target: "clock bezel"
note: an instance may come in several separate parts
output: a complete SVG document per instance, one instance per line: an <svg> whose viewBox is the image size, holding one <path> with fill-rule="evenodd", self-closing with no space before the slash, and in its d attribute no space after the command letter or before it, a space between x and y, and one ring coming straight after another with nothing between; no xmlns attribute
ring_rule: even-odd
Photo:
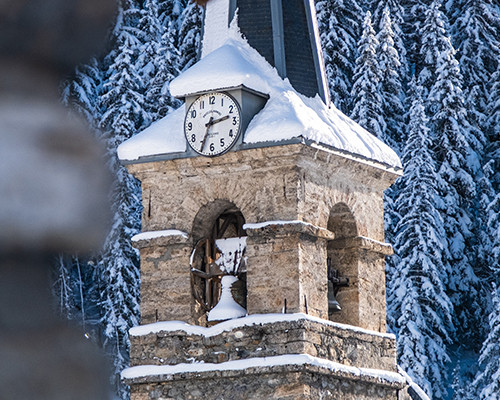
<svg viewBox="0 0 500 400"><path fill-rule="evenodd" d="M200 93L195 97L193 99L187 107L184 118L183 126L184 136L189 148L197 154L202 156L211 158L221 156L229 151L234 148L240 137L243 123L242 118L243 118L241 106L237 99L233 95L226 91L215 91L214 90ZM189 139L188 134L186 127L188 116L190 111L193 106L199 99L203 97L207 97L214 94L218 95L222 94L226 96L231 99L236 106L236 111L238 114L239 123L238 124L234 139L229 146L222 151L215 154L205 154L193 147Z"/></svg>

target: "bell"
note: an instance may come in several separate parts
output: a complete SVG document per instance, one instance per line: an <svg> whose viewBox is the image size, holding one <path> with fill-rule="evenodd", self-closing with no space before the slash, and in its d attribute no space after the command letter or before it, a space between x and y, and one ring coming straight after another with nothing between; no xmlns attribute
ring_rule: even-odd
<svg viewBox="0 0 500 400"><path fill-rule="evenodd" d="M329 313L333 313L341 311L342 309L338 301L337 301L335 297L332 298L328 300Z"/></svg>
<svg viewBox="0 0 500 400"><path fill-rule="evenodd" d="M328 310L329 314L338 312L342 310L341 306L340 305L335 296L335 292L334 289L333 284L330 280L328 283Z"/></svg>

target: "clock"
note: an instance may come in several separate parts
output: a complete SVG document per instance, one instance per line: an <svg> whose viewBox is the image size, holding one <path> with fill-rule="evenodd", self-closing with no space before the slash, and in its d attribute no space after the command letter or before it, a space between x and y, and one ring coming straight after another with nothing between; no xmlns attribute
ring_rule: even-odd
<svg viewBox="0 0 500 400"><path fill-rule="evenodd" d="M184 125L184 130L187 142L192 149L199 154L206 156L215 156L220 155L228 151L235 143L240 133L241 127L241 111L238 103L232 96L224 92L212 92L203 94L196 98L187 109Z"/></svg>

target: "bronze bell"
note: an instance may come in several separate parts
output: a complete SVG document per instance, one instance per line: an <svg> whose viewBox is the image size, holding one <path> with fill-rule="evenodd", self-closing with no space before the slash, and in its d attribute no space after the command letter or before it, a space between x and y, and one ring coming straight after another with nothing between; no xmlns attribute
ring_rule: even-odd
<svg viewBox="0 0 500 400"><path fill-rule="evenodd" d="M342 309L339 303L336 298L333 284L330 280L328 283L328 310L329 314L341 311Z"/></svg>
<svg viewBox="0 0 500 400"><path fill-rule="evenodd" d="M331 264L331 259L329 256L327 259L328 291L328 310L329 314L340 312L342 309L339 302L337 301L336 296L340 287L345 287L349 286L349 278L339 277L339 271L333 268Z"/></svg>

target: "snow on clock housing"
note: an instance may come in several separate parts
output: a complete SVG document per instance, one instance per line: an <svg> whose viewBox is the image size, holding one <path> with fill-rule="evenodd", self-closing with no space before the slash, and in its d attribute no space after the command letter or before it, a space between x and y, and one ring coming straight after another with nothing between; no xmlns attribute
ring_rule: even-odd
<svg viewBox="0 0 500 400"><path fill-rule="evenodd" d="M381 167L398 173L402 170L400 160L394 151L359 125L344 115L332 105L328 105L318 96L311 98L296 91L287 79L283 79L273 67L254 49L242 38L237 26L232 25L228 31L228 36L225 42L171 82L170 89L173 96L187 99L187 104L181 107L122 144L118 149L118 155L124 164L165 160L199 156L196 152L190 150L185 138L184 129L186 109L199 95L209 92L227 92L237 99L243 112L242 131L240 139L232 150L260 147L279 146L289 143L304 143L315 146L321 146L326 150Z"/></svg>

